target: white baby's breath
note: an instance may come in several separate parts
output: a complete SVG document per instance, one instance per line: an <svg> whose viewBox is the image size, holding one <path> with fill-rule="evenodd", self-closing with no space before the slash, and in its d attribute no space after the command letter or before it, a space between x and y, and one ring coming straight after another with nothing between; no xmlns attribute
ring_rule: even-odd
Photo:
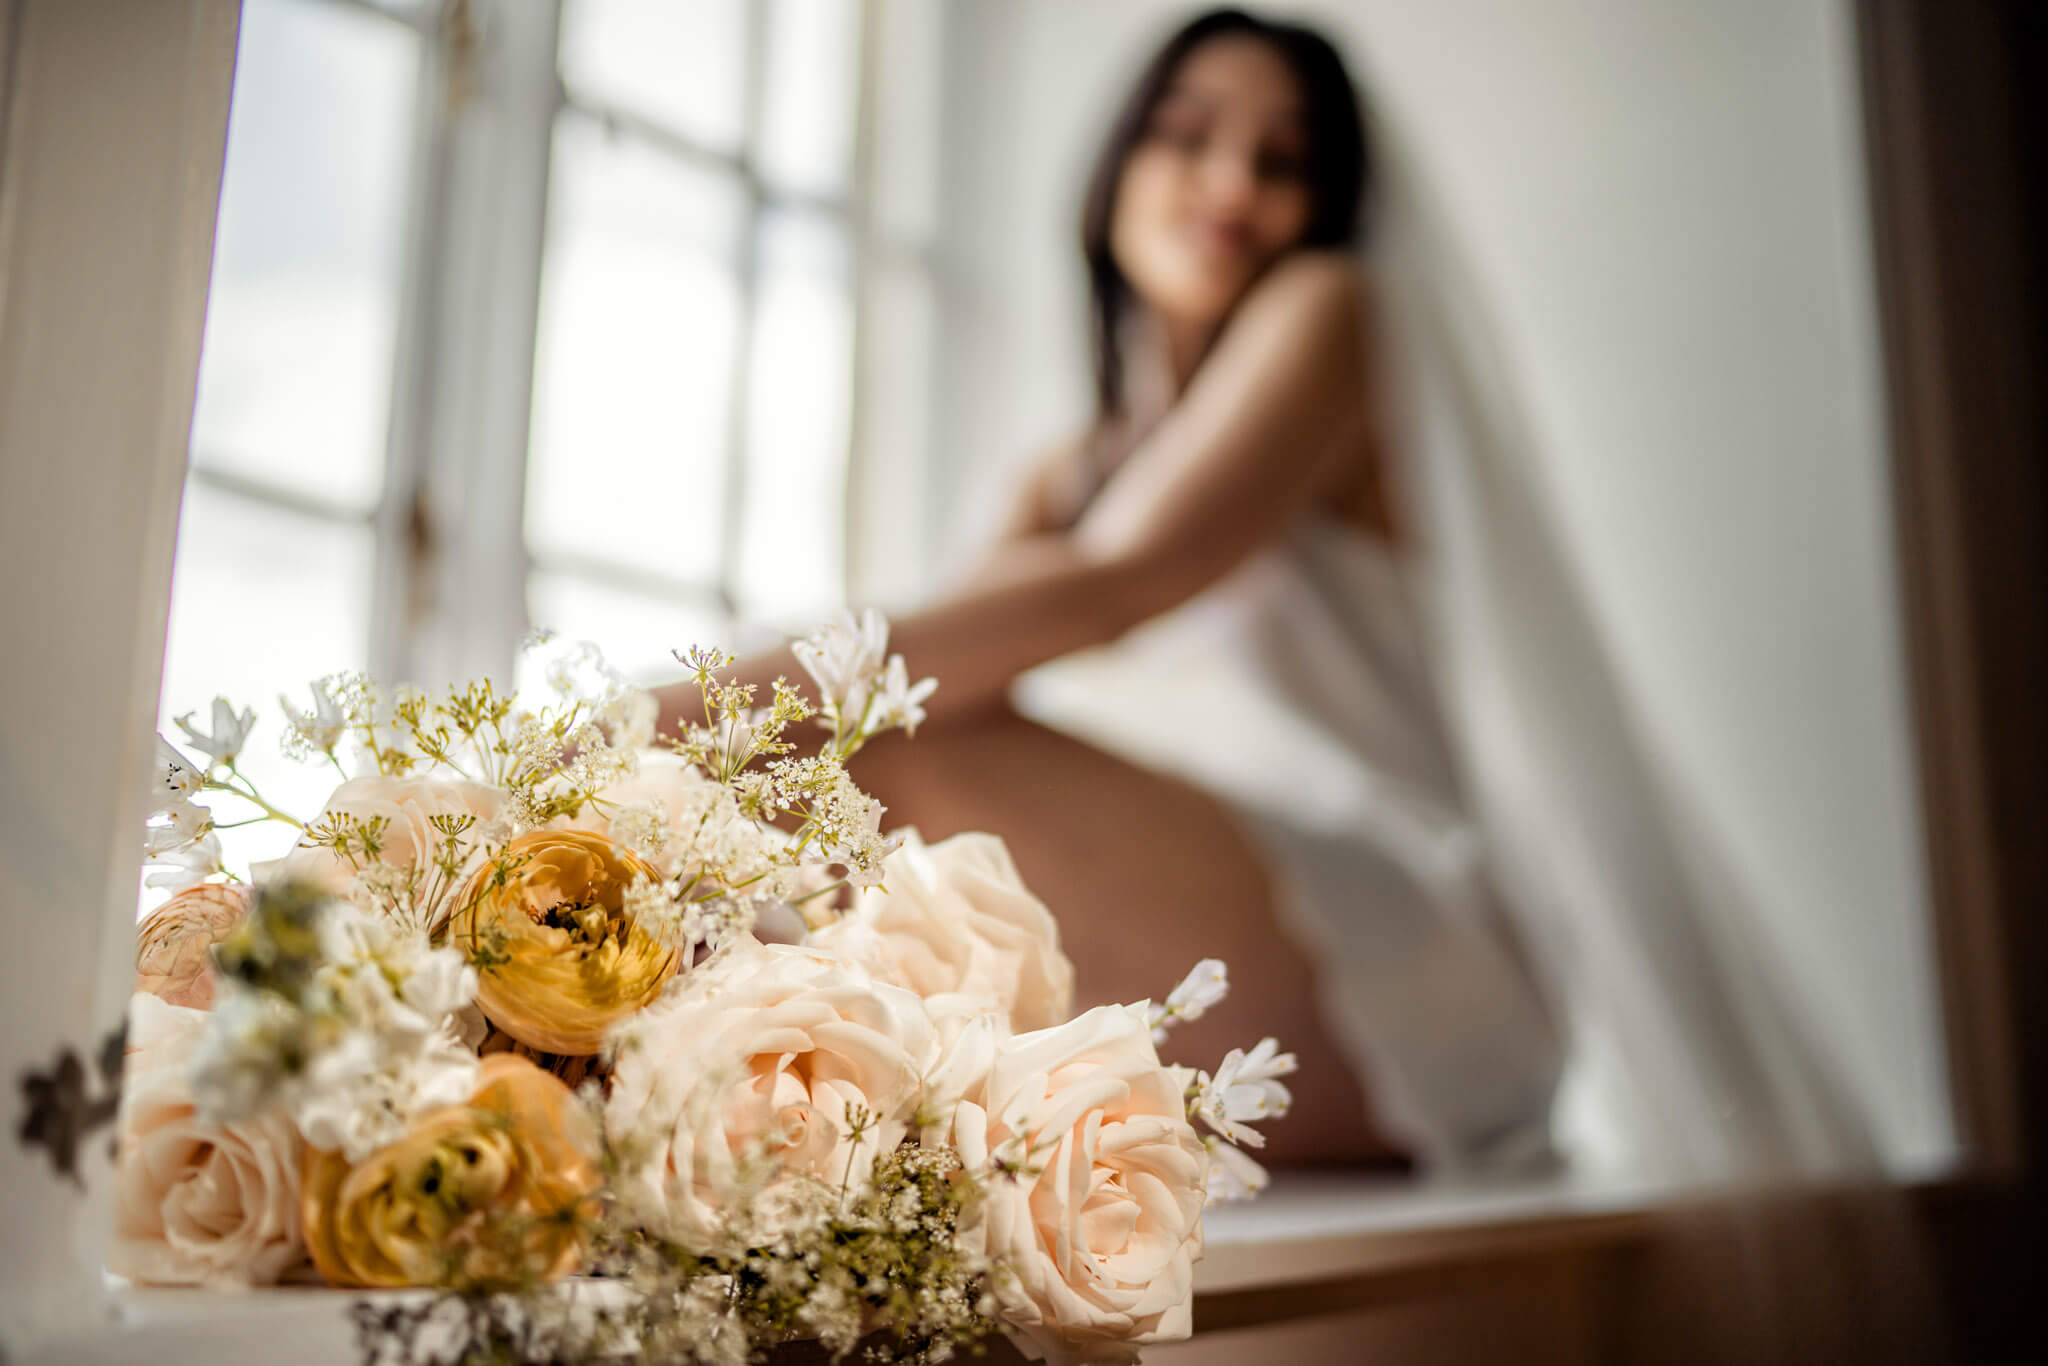
<svg viewBox="0 0 2048 1366"><path fill-rule="evenodd" d="M424 934L337 898L305 902L302 916L289 918L260 896L247 930L274 936L249 951L249 962L280 974L273 985L254 985L226 975L192 1071L193 1103L208 1122L230 1122L264 1109L283 1110L315 1148L340 1150L352 1162L395 1140L424 1110L465 1100L474 1089L478 1062L460 1017L475 999L477 972L455 949L433 947ZM285 968L280 957L296 952L300 968ZM313 943L292 947L308 931ZM273 914L281 931L264 918Z"/></svg>
<svg viewBox="0 0 2048 1366"><path fill-rule="evenodd" d="M622 911L637 929L668 949L682 952L690 946L687 922L687 907L677 896L678 886L673 880L643 876L630 882L623 893Z"/></svg>
<svg viewBox="0 0 2048 1366"><path fill-rule="evenodd" d="M621 804L608 812L609 832L612 839L649 862L658 865L664 861L671 839L669 817L664 804L659 799L646 802Z"/></svg>
<svg viewBox="0 0 2048 1366"><path fill-rule="evenodd" d="M655 740L660 705L652 693L644 689L618 684L608 692L598 707L596 722L612 747L625 753L633 754L652 745Z"/></svg>
<svg viewBox="0 0 2048 1366"><path fill-rule="evenodd" d="M304 1013L275 993L235 990L223 989L209 1017L192 1066L191 1085L196 1111L206 1122L223 1123L247 1118L269 1107L278 1107L301 1082L298 1070L285 1061L307 1055L315 1045L313 1024Z"/></svg>

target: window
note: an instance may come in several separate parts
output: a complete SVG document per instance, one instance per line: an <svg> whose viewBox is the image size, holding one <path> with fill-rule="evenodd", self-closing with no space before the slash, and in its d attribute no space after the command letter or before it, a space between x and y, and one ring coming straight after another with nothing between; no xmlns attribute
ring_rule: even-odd
<svg viewBox="0 0 2048 1366"><path fill-rule="evenodd" d="M396 346L401 320L418 87L429 47L422 29L351 5L254 0L244 7L187 484L181 512L159 726L175 739L174 716L206 707L215 690L265 711L321 674L370 666L379 561L392 549L378 514L387 494ZM327 782L263 746L249 755L252 774L274 800L292 810L318 800ZM253 854L224 832L236 859Z"/></svg>
<svg viewBox="0 0 2048 1366"><path fill-rule="evenodd" d="M629 673L660 675L671 648L697 641L735 644L740 623L797 627L901 564L918 529L935 292L933 162L938 5L897 0L565 0L560 6L492 0L375 4L360 0L247 0L244 10L198 407L174 584L161 724L222 694L258 709L338 668L425 683L506 671L528 625L595 640ZM317 798L259 732L248 763L257 782L291 809Z"/></svg>

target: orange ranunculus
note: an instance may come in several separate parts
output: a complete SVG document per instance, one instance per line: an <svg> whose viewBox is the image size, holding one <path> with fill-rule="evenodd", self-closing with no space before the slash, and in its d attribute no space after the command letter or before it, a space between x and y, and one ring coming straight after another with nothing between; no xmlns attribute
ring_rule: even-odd
<svg viewBox="0 0 2048 1366"><path fill-rule="evenodd" d="M245 887L203 882L178 893L144 919L137 929L137 990L154 995L172 1005L210 1010L215 993L211 949L239 924L248 910L249 896Z"/></svg>
<svg viewBox="0 0 2048 1366"><path fill-rule="evenodd" d="M568 1087L524 1058L498 1053L482 1060L478 1089L467 1104L438 1108L420 1117L404 1137L352 1165L338 1152L309 1151L302 1186L302 1214L306 1244L321 1275L334 1286L504 1288L566 1276L579 1267L599 1185L595 1129Z"/></svg>
<svg viewBox="0 0 2048 1366"><path fill-rule="evenodd" d="M450 942L479 963L478 1003L488 1018L516 1040L548 1053L586 1056L600 1051L609 1028L652 1001L680 965L677 953L634 924L623 908L625 893L637 876L656 876L644 862L605 836L574 830L539 830L512 840L499 860L478 870L461 894L450 927Z"/></svg>

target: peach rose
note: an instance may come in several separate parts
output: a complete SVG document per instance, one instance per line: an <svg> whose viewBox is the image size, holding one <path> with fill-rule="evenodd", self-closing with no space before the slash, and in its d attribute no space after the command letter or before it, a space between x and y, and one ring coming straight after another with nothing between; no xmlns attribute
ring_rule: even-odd
<svg viewBox="0 0 2048 1366"><path fill-rule="evenodd" d="M148 993L171 1004L205 1010L213 1006L215 990L211 949L239 925L249 906L248 888L203 882L173 896L141 922L137 930L137 991Z"/></svg>
<svg viewBox="0 0 2048 1366"><path fill-rule="evenodd" d="M130 1004L131 1045L126 1058L117 1134L113 1237L108 1256L108 1269L139 1283L167 1285L247 1285L273 1282L304 1255L298 1221L302 1142L291 1121L276 1113L220 1125L199 1122L185 1073L206 1026L207 1013L139 992Z"/></svg>
<svg viewBox="0 0 2048 1366"><path fill-rule="evenodd" d="M338 1151L307 1154L302 1208L307 1243L321 1276L336 1286L397 1287L403 1286L508 1287L570 1275L580 1264L600 1178L594 1129L568 1087L524 1058L499 1053L482 1059L477 1090L469 1102L422 1114L404 1137L352 1165Z"/></svg>
<svg viewBox="0 0 2048 1366"><path fill-rule="evenodd" d="M516 868L503 878L494 863L481 866L458 896L449 931L451 944L476 959L480 953L477 1001L488 1020L522 1043L549 1054L596 1054L611 1026L650 1003L679 966L678 954L635 925L624 909L624 894L636 878L656 876L644 862L602 835L575 830L538 830L512 840L503 854Z"/></svg>
<svg viewBox="0 0 2048 1366"><path fill-rule="evenodd" d="M629 1155L618 1184L626 1204L650 1227L690 1246L709 1249L734 1201L747 1194L748 1170L768 1169L768 1199L752 1206L757 1216L789 1182L813 1178L834 1189L864 1184L877 1156L900 1145L918 1111L923 1067L933 1050L930 1023L917 996L875 979L856 963L802 947L741 942L679 981L663 1001L619 1031L605 1124L616 1148ZM849 1110L865 1110L869 1117L857 1142Z"/></svg>
<svg viewBox="0 0 2048 1366"><path fill-rule="evenodd" d="M1132 1007L1095 1008L1064 1025L999 1041L985 1083L954 1109L950 1137L970 1170L987 1170L999 1163L1020 1175L995 1174L963 1234L1013 1274L994 1277L993 1286L1006 1326L1039 1353L1081 1360L1135 1361L1137 1345L1186 1337L1191 1327L1192 1267L1201 1254L1208 1155L1186 1117L1182 1089L1157 1058L1147 1021Z"/></svg>
<svg viewBox="0 0 2048 1366"><path fill-rule="evenodd" d="M813 936L814 942L857 956L882 976L929 998L947 992L992 996L1009 1014L1011 1026L1023 1032L1062 1023L1072 1011L1074 969L1060 947L1057 923L1047 907L1026 889L1004 844L996 835L964 833L929 847L908 831L904 844L883 864L884 887L863 893L851 914Z"/></svg>
<svg viewBox="0 0 2048 1366"><path fill-rule="evenodd" d="M463 836L465 860L454 882L466 879L483 859L477 828L501 817L505 798L499 789L476 782L439 777L370 775L347 780L334 789L314 826L328 816L347 816L363 822L383 818L379 861L400 868L435 859L447 837L432 824L434 817L469 817L475 822ZM336 895L346 892L357 871L350 861L329 848L300 846L284 857L257 868L261 881L297 878L312 881Z"/></svg>

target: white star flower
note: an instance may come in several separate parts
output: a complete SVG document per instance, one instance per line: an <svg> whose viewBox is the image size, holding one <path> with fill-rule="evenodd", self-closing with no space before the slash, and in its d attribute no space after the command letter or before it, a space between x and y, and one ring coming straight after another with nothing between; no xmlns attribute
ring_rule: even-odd
<svg viewBox="0 0 2048 1366"><path fill-rule="evenodd" d="M882 678L868 729L873 734L899 726L913 735L926 716L921 704L938 686L936 679L928 677L913 685L909 683L904 658L899 654L890 657Z"/></svg>
<svg viewBox="0 0 2048 1366"><path fill-rule="evenodd" d="M1278 1041L1268 1036L1249 1052L1233 1048L1220 1064L1213 1079L1201 1079L1195 1110L1206 1123L1233 1142L1261 1148L1265 1137L1248 1126L1249 1122L1278 1118L1286 1114L1291 1105L1291 1094L1277 1078L1294 1073L1298 1065L1294 1054L1278 1052Z"/></svg>
<svg viewBox="0 0 2048 1366"><path fill-rule="evenodd" d="M331 690L335 680L332 675L313 681L309 686L313 702L313 709L302 713L281 693L278 699L287 721L287 745L302 746L308 754L331 754L344 735L347 723L346 712Z"/></svg>
<svg viewBox="0 0 2048 1366"><path fill-rule="evenodd" d="M825 710L852 724L858 724L865 712L873 683L885 664L888 629L887 621L877 609L867 608L857 619L848 611L816 632L792 645L793 653L818 686Z"/></svg>
<svg viewBox="0 0 2048 1366"><path fill-rule="evenodd" d="M179 891L198 883L221 871L222 849L217 835L209 828L204 835L165 852L151 855L148 861L150 866L159 869L144 880L147 887Z"/></svg>
<svg viewBox="0 0 2048 1366"><path fill-rule="evenodd" d="M1261 1164L1238 1148L1212 1137L1206 1137L1204 1142L1209 1151L1210 1159L1207 1187L1207 1199L1212 1203L1250 1199L1264 1190L1270 1182L1270 1177Z"/></svg>
<svg viewBox="0 0 2048 1366"><path fill-rule="evenodd" d="M176 722L192 746L208 758L212 767L232 764L239 755L255 723L256 714L253 708L238 713L225 698L217 697L212 702L211 732L200 731L191 722L192 712L176 718Z"/></svg>
<svg viewBox="0 0 2048 1366"><path fill-rule="evenodd" d="M1197 963L1181 983L1174 988L1164 1003L1151 1005L1148 1012L1155 1045L1164 1043L1169 1025L1183 1021L1198 1019L1227 996L1228 988L1226 965L1219 959L1204 959Z"/></svg>
<svg viewBox="0 0 2048 1366"><path fill-rule="evenodd" d="M149 789L150 815L178 805L198 793L203 787L204 777L196 766L159 734L157 738L157 754Z"/></svg>
<svg viewBox="0 0 2048 1366"><path fill-rule="evenodd" d="M192 802L181 799L151 814L144 827L144 853L150 860L180 848L206 834L212 827L211 814L206 808Z"/></svg>

